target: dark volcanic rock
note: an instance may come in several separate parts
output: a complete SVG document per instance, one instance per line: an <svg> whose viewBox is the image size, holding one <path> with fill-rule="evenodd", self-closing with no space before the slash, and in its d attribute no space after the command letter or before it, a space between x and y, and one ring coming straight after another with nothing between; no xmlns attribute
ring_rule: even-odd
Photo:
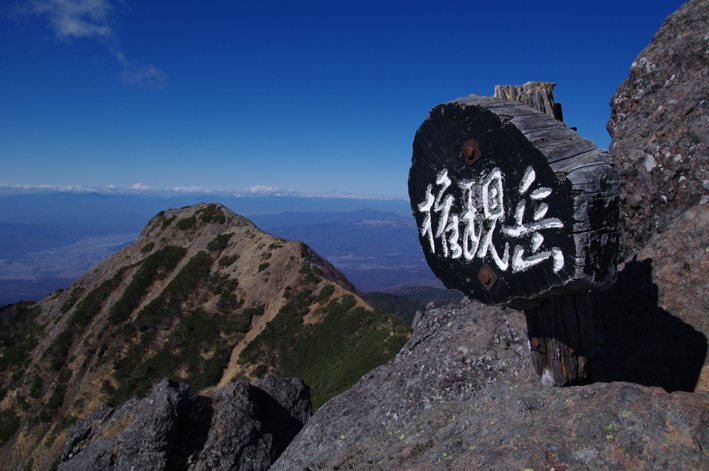
<svg viewBox="0 0 709 471"><path fill-rule="evenodd" d="M77 422L69 433L59 470L188 470L267 470L300 430L311 414L309 389L301 380L268 376L257 383L237 382L220 389L210 398L199 396L187 398L188 386L165 378L141 401L135 397L116 409L101 408L91 415Z"/></svg>
<svg viewBox="0 0 709 471"><path fill-rule="evenodd" d="M620 176L621 204L620 227L621 231L620 254L622 259L626 259L641 249L653 234L662 233L670 221L692 206L709 201L709 30L709 3L702 0L691 0L667 18L649 45L637 57L631 66L628 78L619 86L610 103L612 112L607 128L613 140L610 149Z"/></svg>
<svg viewBox="0 0 709 471"><path fill-rule="evenodd" d="M203 449L188 459L190 470L198 471L219 470L267 470L273 462L286 448L312 413L308 387L299 379L288 379L269 376L254 384L243 381L236 382L218 390L211 398L214 411L208 436Z"/></svg>
<svg viewBox="0 0 709 471"><path fill-rule="evenodd" d="M148 396L141 400L134 398L116 409L101 408L92 414L78 421L69 432L65 449L58 469L62 471L107 469L120 470L160 470L165 469L180 418L184 411L188 396L188 386L165 379L154 387Z"/></svg>
<svg viewBox="0 0 709 471"><path fill-rule="evenodd" d="M707 339L709 332L709 207L698 204L670 223L663 234L653 236L637 256L620 266L616 285L607 292L591 293L596 341L596 355L593 365L594 380L607 381L629 381L650 386L660 386L669 391L709 390L709 368L707 364Z"/></svg>
<svg viewBox="0 0 709 471"><path fill-rule="evenodd" d="M365 470L449 469L546 470L623 469L707 469L709 457L704 451L709 445L709 393L670 392L622 382L610 384L600 383L584 387L550 388L541 385L531 367L523 313L465 302L455 309L434 310L418 327L412 338L394 361L367 374L355 387L328 402L319 410L271 469L281 471L352 469Z"/></svg>

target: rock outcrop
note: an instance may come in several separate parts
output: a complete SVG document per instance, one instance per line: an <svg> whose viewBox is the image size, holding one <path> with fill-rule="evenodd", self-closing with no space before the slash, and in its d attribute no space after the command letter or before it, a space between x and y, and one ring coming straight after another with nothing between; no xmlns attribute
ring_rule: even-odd
<svg viewBox="0 0 709 471"><path fill-rule="evenodd" d="M669 391L709 390L709 376L707 340L709 336L709 223L709 206L696 205L671 222L663 233L652 236L647 244L636 256L619 266L617 283L608 291L591 293L596 349L593 367L594 381L629 381L648 386L659 386Z"/></svg>
<svg viewBox="0 0 709 471"><path fill-rule="evenodd" d="M616 285L608 291L592 294L596 350L592 365L593 385L547 389L532 372L523 314L464 302L459 308L434 310L418 325L415 334L394 361L371 372L347 392L333 399L317 412L271 469L279 471L353 469L357 470L472 469L521 470L709 469L709 392L706 366L709 298L709 144L709 1L692 0L668 17L648 47L641 52L611 101L612 115L607 127L613 138L610 150L620 175L621 205L620 221L622 258Z"/></svg>
<svg viewBox="0 0 709 471"><path fill-rule="evenodd" d="M608 293L596 293L596 324L610 326L614 332L637 332L636 336L609 337L602 341L627 344L629 351L621 353L612 375L608 369L600 377L611 381L621 369L627 371L621 375L644 384L659 384L670 390L709 390L709 359L706 355L706 339L709 335L709 179L709 1L692 0L683 5L665 20L650 44L637 57L630 67L629 76L617 89L610 103L612 112L607 128L612 137L610 152L620 176L621 208L620 221L620 250L619 283ZM698 382L696 371L704 368ZM677 330L671 324L685 324Z"/></svg>
<svg viewBox="0 0 709 471"><path fill-rule="evenodd" d="M80 420L70 429L65 450L58 468L64 471L86 471L100 469L138 469L153 470L164 469L168 461L180 419L186 409L188 397L188 386L165 379L156 385L149 395L140 401L135 397L116 409L102 407L90 415Z"/></svg>
<svg viewBox="0 0 709 471"><path fill-rule="evenodd" d="M257 383L237 382L222 388L210 398L201 396L188 397L188 385L164 379L141 401L135 397L116 409L103 407L76 423L69 432L58 471L123 470L229 470L234 469L260 471L266 471L300 430L311 414L309 389L301 380L278 378L269 375Z"/></svg>
<svg viewBox="0 0 709 471"><path fill-rule="evenodd" d="M231 470L235 469L244 470L265 471L280 455L301 429L312 413L308 387L299 379L285 379L268 376L262 380L252 384L242 381L221 388L211 397L211 404L214 411L207 439L202 450L187 459L189 471Z"/></svg>
<svg viewBox="0 0 709 471"><path fill-rule="evenodd" d="M609 151L614 158L621 182L621 232L620 253L622 259L626 259L643 248L653 234L661 234L672 220L692 206L709 202L709 70L709 3L703 0L693 0L686 3L666 19L650 43L637 57L630 67L629 78L621 83L611 100L611 117L606 127L612 138Z"/></svg>
<svg viewBox="0 0 709 471"><path fill-rule="evenodd" d="M499 470L701 469L709 468L709 456L704 452L709 444L709 393L669 393L662 389L623 382L594 384L586 387L549 388L538 382L530 361L523 313L466 302L456 308L437 309L420 323L411 339L394 361L367 374L353 388L331 400L317 412L271 469L275 471L327 470L492 469Z"/></svg>

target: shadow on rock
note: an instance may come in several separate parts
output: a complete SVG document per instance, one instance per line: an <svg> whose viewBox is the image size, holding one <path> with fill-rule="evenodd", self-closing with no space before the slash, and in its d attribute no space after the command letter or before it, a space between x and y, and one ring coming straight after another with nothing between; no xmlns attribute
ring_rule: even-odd
<svg viewBox="0 0 709 471"><path fill-rule="evenodd" d="M629 261L619 273L616 284L608 291L591 293L595 338L595 350L592 365L593 382L625 381L648 386L660 386L669 392L678 391L694 391L707 353L707 339L705 335L658 306L658 286L652 282L653 259L646 259L641 261Z"/></svg>
<svg viewBox="0 0 709 471"><path fill-rule="evenodd" d="M189 398L185 414L179 422L175 443L170 457L168 463L168 468L174 470L187 470L189 466L189 457L196 454L203 449L208 438L214 411L212 404L211 398L197 395Z"/></svg>

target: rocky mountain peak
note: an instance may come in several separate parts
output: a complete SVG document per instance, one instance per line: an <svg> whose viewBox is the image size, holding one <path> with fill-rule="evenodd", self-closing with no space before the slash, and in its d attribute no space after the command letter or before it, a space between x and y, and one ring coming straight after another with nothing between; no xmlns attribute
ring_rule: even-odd
<svg viewBox="0 0 709 471"><path fill-rule="evenodd" d="M353 384L363 373L394 356L411 332L404 322L373 309L340 272L300 241L287 241L263 232L252 223L219 204L202 204L159 212L143 229L135 243L104 259L66 289L38 302L5 307L0 316L7 328L3 336L0 360L0 443L0 455L12 470L30 462L38 469L48 469L58 463L70 425L106 404L113 408L148 393L165 377L183 383L184 394L210 398L235 382L255 381L268 373L302 377L312 384L315 407ZM339 360L346 366L335 368Z"/></svg>

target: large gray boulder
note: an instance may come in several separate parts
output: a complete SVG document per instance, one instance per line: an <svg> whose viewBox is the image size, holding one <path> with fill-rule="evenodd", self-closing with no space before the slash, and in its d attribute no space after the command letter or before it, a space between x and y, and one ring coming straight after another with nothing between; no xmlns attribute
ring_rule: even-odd
<svg viewBox="0 0 709 471"><path fill-rule="evenodd" d="M709 469L709 456L704 452L709 445L709 393L669 393L660 388L620 382L598 383L582 387L548 388L537 380L530 359L524 317L520 312L466 302L455 308L434 309L419 325L412 338L393 362L375 369L360 380L353 388L327 402L312 418L271 469L276 471L449 469L454 470L489 469L502 470L543 469L593 470L626 469Z"/></svg>
<svg viewBox="0 0 709 471"><path fill-rule="evenodd" d="M611 117L607 124L608 131L613 139L609 150L620 176L621 209L620 220L620 251L622 259L626 259L641 249L653 234L662 233L670 222L691 206L709 203L709 3L702 0L693 0L686 3L666 19L650 43L637 57L630 67L629 77L620 84L611 100Z"/></svg>
<svg viewBox="0 0 709 471"><path fill-rule="evenodd" d="M230 384L219 390L212 396L211 403L214 411L206 441L202 450L188 458L189 471L232 470L267 470L301 429L311 414L309 390L301 380L280 378L268 376L262 380L253 384L243 381Z"/></svg>
<svg viewBox="0 0 709 471"><path fill-rule="evenodd" d="M257 383L237 382L216 391L212 397L198 396L188 397L188 386L164 378L142 401L135 397L116 409L102 407L89 416L77 422L70 430L59 470L63 471L106 470L220 470L266 471L301 429L312 413L308 387L299 379L268 376Z"/></svg>
<svg viewBox="0 0 709 471"><path fill-rule="evenodd" d="M92 414L78 421L69 431L67 442L58 471L86 471L99 469L128 470L134 469L147 470L162 470L166 468L180 419L184 412L188 397L188 386L163 378L144 399L139 400L135 397L116 409L102 407Z"/></svg>

